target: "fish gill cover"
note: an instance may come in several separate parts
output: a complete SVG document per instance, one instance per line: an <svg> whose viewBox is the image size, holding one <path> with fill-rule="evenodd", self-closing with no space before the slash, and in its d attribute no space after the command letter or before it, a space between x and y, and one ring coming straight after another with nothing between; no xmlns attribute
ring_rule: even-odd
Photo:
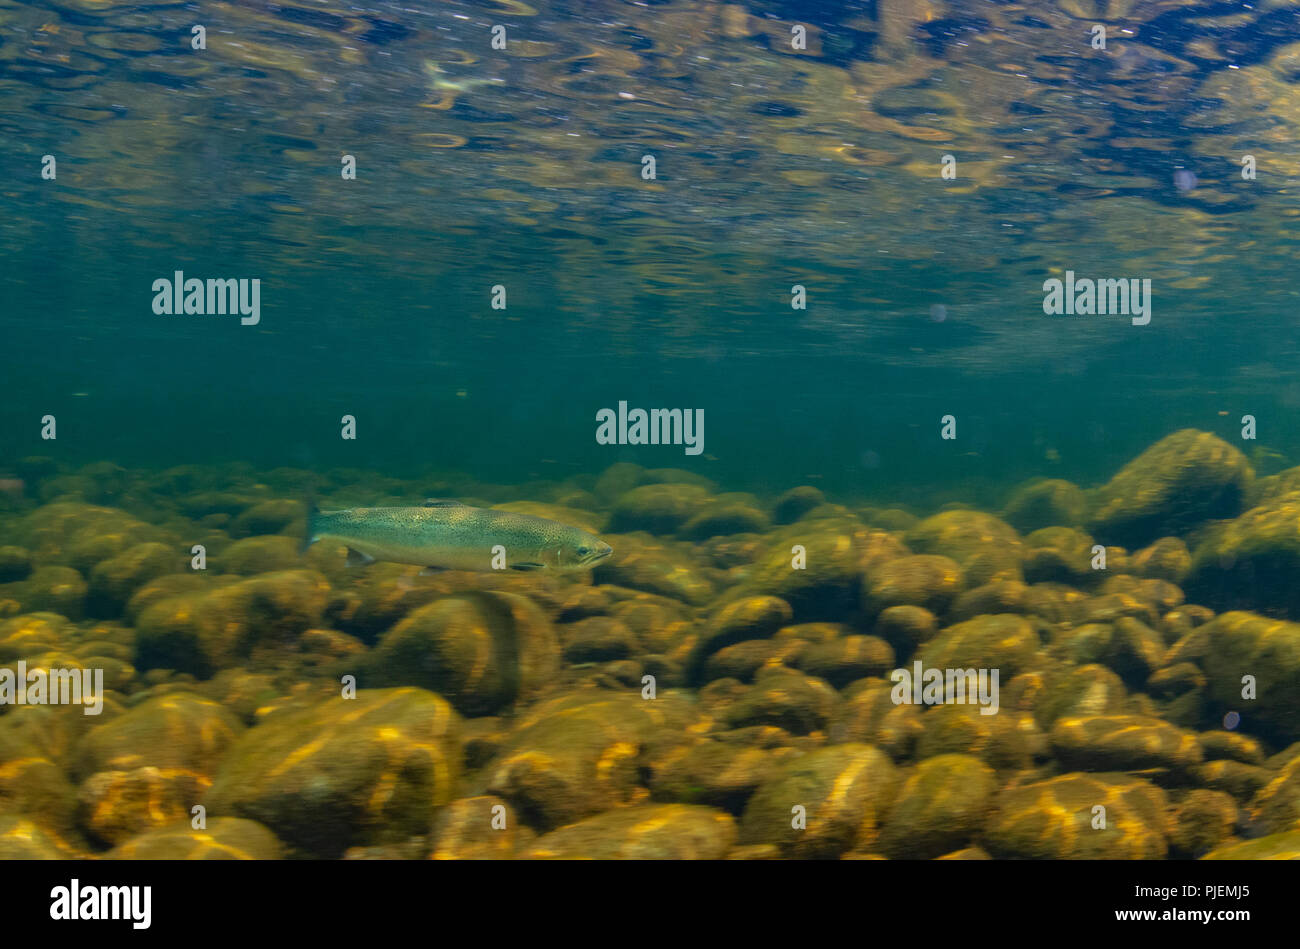
<svg viewBox="0 0 1300 949"><path fill-rule="evenodd" d="M875 0L868 2L156 3L67 0L0 7L0 857L1273 858L1300 854L1300 489L1294 232L1300 213L1300 10L1293 2ZM526 556L490 528L457 538L485 569L444 571L446 537L428 536L359 540L338 528L305 550L309 509L420 508L431 497L523 516L483 522L549 524ZM555 561L549 531L573 549Z"/></svg>

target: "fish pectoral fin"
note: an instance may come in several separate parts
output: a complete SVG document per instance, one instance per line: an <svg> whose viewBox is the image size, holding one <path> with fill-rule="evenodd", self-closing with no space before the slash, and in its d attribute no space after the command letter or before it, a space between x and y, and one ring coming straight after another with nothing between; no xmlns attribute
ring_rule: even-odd
<svg viewBox="0 0 1300 949"><path fill-rule="evenodd" d="M544 565L539 563L531 562L523 562L510 565L512 570L525 571L530 571L543 569Z"/></svg>
<svg viewBox="0 0 1300 949"><path fill-rule="evenodd" d="M347 555L345 563L347 567L363 566L374 562L375 558L369 555L349 547L347 551Z"/></svg>
<svg viewBox="0 0 1300 949"><path fill-rule="evenodd" d="M449 507L466 506L463 502L452 499L428 498L423 501L421 507Z"/></svg>
<svg viewBox="0 0 1300 949"><path fill-rule="evenodd" d="M430 576L446 572L447 568L429 565L419 571L418 576Z"/></svg>

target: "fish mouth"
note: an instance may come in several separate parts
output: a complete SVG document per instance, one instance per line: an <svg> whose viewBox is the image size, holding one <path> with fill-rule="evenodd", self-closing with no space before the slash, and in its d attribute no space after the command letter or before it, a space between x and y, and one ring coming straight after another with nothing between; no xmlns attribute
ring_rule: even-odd
<svg viewBox="0 0 1300 949"><path fill-rule="evenodd" d="M599 542L584 562L584 565L592 565L602 561L612 555L613 549L611 546L603 542Z"/></svg>

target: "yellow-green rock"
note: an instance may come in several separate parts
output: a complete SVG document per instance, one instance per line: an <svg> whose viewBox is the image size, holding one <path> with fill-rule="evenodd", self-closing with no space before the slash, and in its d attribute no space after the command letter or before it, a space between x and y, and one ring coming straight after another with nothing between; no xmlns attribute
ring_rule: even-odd
<svg viewBox="0 0 1300 949"><path fill-rule="evenodd" d="M1089 522L1093 533L1101 543L1138 547L1162 537L1181 534L1207 520L1237 516L1241 509L1243 497L1255 474L1245 456L1237 449L1211 433L1186 428L1165 437L1124 466L1097 494Z"/></svg>
<svg viewBox="0 0 1300 949"><path fill-rule="evenodd" d="M1167 855L1170 830L1167 796L1159 787L1139 778L1110 774L1072 774L1001 790L996 799L997 810L987 824L980 844L994 857L1026 859L1162 859Z"/></svg>
<svg viewBox="0 0 1300 949"><path fill-rule="evenodd" d="M960 509L941 512L925 519L906 533L907 546L920 553L945 555L956 561L963 567L967 584L974 587L997 579L1022 580L1023 542L1015 529L994 515L974 510Z"/></svg>
<svg viewBox="0 0 1300 949"><path fill-rule="evenodd" d="M1206 855L1201 859L1210 860L1300 860L1300 830L1290 830L1285 832L1269 835L1258 839L1228 843Z"/></svg>
<svg viewBox="0 0 1300 949"><path fill-rule="evenodd" d="M1025 617L1013 614L998 614L978 617L949 626L919 649L917 656L925 669L998 669L1001 682L1032 666L1040 644L1038 634Z"/></svg>
<svg viewBox="0 0 1300 949"><path fill-rule="evenodd" d="M961 567L949 557L934 555L911 555L888 560L876 565L866 574L863 591L863 608L873 616L890 607L905 605L919 606L936 613L943 613L963 587L963 576Z"/></svg>
<svg viewBox="0 0 1300 949"><path fill-rule="evenodd" d="M335 857L351 846L393 843L428 831L438 810L456 796L461 763L458 716L444 698L416 688L360 690L354 699L331 698L274 712L245 733L224 758L205 801L209 815L247 818L265 824L282 840L314 856Z"/></svg>
<svg viewBox="0 0 1300 949"><path fill-rule="evenodd" d="M434 846L429 858L439 860L462 860L469 859L492 860L511 859L534 839L534 833L521 823L517 815L503 799L488 794L454 800L438 814L433 830Z"/></svg>
<svg viewBox="0 0 1300 949"><path fill-rule="evenodd" d="M743 814L739 842L743 845L772 844L780 847L784 856L794 858L833 858L854 849L869 849L877 841L884 817L894 802L898 775L888 756L875 747L856 743L844 743L813 751L788 762L753 794Z"/></svg>
<svg viewBox="0 0 1300 949"><path fill-rule="evenodd" d="M895 859L924 859L937 857L961 847L980 834L989 816L997 783L994 770L973 756L961 754L944 754L921 761L900 787L897 804L890 812L877 845L880 851Z"/></svg>
<svg viewBox="0 0 1300 949"><path fill-rule="evenodd" d="M1076 485L1063 479L1037 479L1025 483L1014 491L1003 511L1003 519L1019 531L1028 533L1042 528L1056 526L1074 527L1082 523L1086 512L1086 494Z"/></svg>
<svg viewBox="0 0 1300 949"><path fill-rule="evenodd" d="M244 727L230 711L212 700L183 691L151 699L86 733L75 750L73 772L82 779L100 771L130 771L149 766L168 770L175 769L211 776L223 756L243 732Z"/></svg>
<svg viewBox="0 0 1300 949"><path fill-rule="evenodd" d="M1176 854L1188 857L1200 857L1221 844L1231 836L1238 819L1238 806L1233 797L1223 792L1202 789L1192 789L1173 807L1172 820L1171 850Z"/></svg>
<svg viewBox="0 0 1300 949"><path fill-rule="evenodd" d="M738 836L735 821L729 814L708 807L685 804L645 804L639 806L615 809L557 829L539 838L520 855L526 859L585 859L718 860L727 854Z"/></svg>
<svg viewBox="0 0 1300 949"><path fill-rule="evenodd" d="M283 858L283 847L270 830L252 820L218 817L207 820L205 829L195 829L189 820L141 834L123 843L106 854L107 860L211 860L244 859L278 860Z"/></svg>
<svg viewBox="0 0 1300 949"><path fill-rule="evenodd" d="M687 742L686 729L696 715L682 695L661 691L655 699L642 699L639 692L629 690L621 692L578 692L541 703L530 710L517 724L505 745L485 771L486 792L507 799L529 826L545 831L633 801L637 797L642 765L653 742Z"/></svg>
<svg viewBox="0 0 1300 949"><path fill-rule="evenodd" d="M1238 710L1252 732L1260 730L1282 744L1300 739L1300 624L1239 611L1219 615L1204 627L1208 643L1202 666L1208 680L1208 694L1224 712ZM1255 698L1243 698L1244 676L1254 676Z"/></svg>
<svg viewBox="0 0 1300 949"><path fill-rule="evenodd" d="M369 672L363 684L380 686L409 685L439 693L466 716L493 714L518 701L526 701L552 682L559 669L559 642L549 619L533 601L515 594L479 592L440 599L414 610L382 638L369 661Z"/></svg>
<svg viewBox="0 0 1300 949"><path fill-rule="evenodd" d="M1135 715L1099 715L1080 717L1064 717L1057 719L1048 737L1055 755L1067 767L1090 771L1112 771L1163 768L1187 772L1202 761L1202 752L1195 733L1183 730L1161 719Z"/></svg>

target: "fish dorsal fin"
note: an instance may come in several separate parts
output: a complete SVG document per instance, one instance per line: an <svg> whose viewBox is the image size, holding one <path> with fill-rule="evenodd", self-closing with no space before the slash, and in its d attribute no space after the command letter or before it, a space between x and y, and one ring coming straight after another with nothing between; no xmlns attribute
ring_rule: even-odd
<svg viewBox="0 0 1300 949"><path fill-rule="evenodd" d="M428 498L423 501L421 507L451 507L466 506L463 502L452 499Z"/></svg>
<svg viewBox="0 0 1300 949"><path fill-rule="evenodd" d="M347 551L347 557L344 565L350 567L363 566L374 562L375 558L369 555L349 547Z"/></svg>

